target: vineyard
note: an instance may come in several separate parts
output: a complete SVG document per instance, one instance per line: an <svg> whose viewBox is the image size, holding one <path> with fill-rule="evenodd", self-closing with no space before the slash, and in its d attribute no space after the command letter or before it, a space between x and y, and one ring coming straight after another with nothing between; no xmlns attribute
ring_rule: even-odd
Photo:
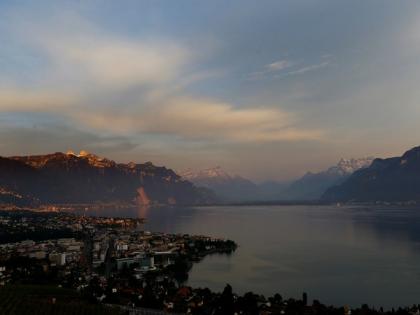
<svg viewBox="0 0 420 315"><path fill-rule="evenodd" d="M105 306L88 303L80 299L78 293L72 290L48 286L18 285L11 285L0 288L0 314L5 315L47 315L51 314L70 315L74 315L78 314L89 315L101 314L108 315L120 315L121 311Z"/></svg>

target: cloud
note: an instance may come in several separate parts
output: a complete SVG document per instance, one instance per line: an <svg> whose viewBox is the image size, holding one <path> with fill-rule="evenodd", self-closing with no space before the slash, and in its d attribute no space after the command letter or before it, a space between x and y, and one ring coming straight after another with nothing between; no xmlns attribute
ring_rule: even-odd
<svg viewBox="0 0 420 315"><path fill-rule="evenodd" d="M235 105L213 98L205 98L194 96L187 92L189 86L195 82L221 75L225 72L212 69L202 69L196 64L197 60L193 50L181 43L158 38L125 37L104 32L79 17L64 18L57 28L49 21L35 24L32 28L24 27L19 30L16 37L35 57L43 61L42 72L33 74L35 83L30 88L16 81L11 87L0 90L0 112L31 112L52 114L76 128L96 133L136 138L147 134L151 138L162 136L180 139L186 142L198 140L225 143L240 143L286 141L319 140L324 136L321 130L311 130L300 127L298 117L275 106L268 107ZM289 60L278 60L265 66L263 73L279 72L293 65Z"/></svg>
<svg viewBox="0 0 420 315"><path fill-rule="evenodd" d="M171 135L185 139L204 140L213 140L225 142L287 141L312 140L321 140L324 135L322 131L301 129L296 127L296 116L278 109L270 108L236 108L229 104L225 103L187 97L172 99L166 99L163 103L151 105L139 111L135 111L125 115L104 112L100 113L76 113L76 119L81 121L86 125L94 128L106 130L113 130L118 133L142 133Z"/></svg>
<svg viewBox="0 0 420 315"><path fill-rule="evenodd" d="M278 72L290 67L294 65L295 64L290 61L285 59L281 60L275 61L269 64L265 65L263 70L251 73L247 76L247 80L258 80L262 79L266 77L274 72Z"/></svg>
<svg viewBox="0 0 420 315"><path fill-rule="evenodd" d="M57 110L71 105L77 103L77 98L69 93L68 92L58 91L32 89L19 87L4 87L0 89L0 111L17 112L28 111Z"/></svg>
<svg viewBox="0 0 420 315"><path fill-rule="evenodd" d="M264 79L265 78L277 78L286 77L290 75L297 75L302 74L320 69L328 66L332 63L330 59L334 56L330 54L325 54L320 57L326 61L320 63L298 68L294 70L287 72L282 71L289 68L295 67L299 65L299 63L288 60L281 60L268 64L264 66L264 70L260 71L254 72L248 75L247 80L251 80L251 81Z"/></svg>
<svg viewBox="0 0 420 315"><path fill-rule="evenodd" d="M83 84L87 83L106 88L121 88L141 85L158 84L175 78L191 57L188 50L173 41L167 39L131 38L110 33L103 32L79 17L71 15L63 17L64 22L58 23L58 27L48 27L51 22L30 27L30 34L27 27L20 27L16 35L33 51L47 61L47 75L42 79L49 80L54 79L60 83Z"/></svg>
<svg viewBox="0 0 420 315"><path fill-rule="evenodd" d="M94 83L113 87L130 86L160 83L174 78L185 61L187 56L187 52L175 44L167 42L145 42L131 41L112 38L101 38L91 34L90 38L79 38L75 40L67 39L62 41L58 38L53 38L42 42L44 48L58 68L60 75L65 76L74 74L81 77L88 78Z"/></svg>
<svg viewBox="0 0 420 315"><path fill-rule="evenodd" d="M81 130L64 124L56 125L58 124L39 123L34 126L17 126L15 121L13 124L5 122L0 127L0 148L2 152L12 155L15 154L32 154L61 151L65 152L71 149L76 151L83 149L100 154L105 154L117 151L127 151L134 150L138 145L127 138L119 136L103 136ZM27 118L21 116L20 118L24 120Z"/></svg>
<svg viewBox="0 0 420 315"><path fill-rule="evenodd" d="M143 94L137 104L131 105L125 103L123 107L113 104L109 106L102 105L84 106L88 101L82 98L77 98L69 94L46 90L32 91L14 88L0 90L0 112L25 112L50 113L61 116L67 121L80 127L89 129L93 132L123 134L127 136L131 134L167 135L181 138L185 140L208 140L226 142L291 141L308 140L320 140L324 134L318 130L302 130L296 127L297 119L295 115L276 108L239 108L227 103L221 102L211 99L203 99L173 94L173 91L159 90L151 90L146 98ZM176 94L180 91L175 89Z"/></svg>
<svg viewBox="0 0 420 315"><path fill-rule="evenodd" d="M320 69L326 67L330 65L330 61L326 61L321 63L307 66L301 68L287 73L289 75L295 75L302 74Z"/></svg>
<svg viewBox="0 0 420 315"><path fill-rule="evenodd" d="M14 77L16 85L25 81L41 86L62 86L66 84L72 87L90 89L94 88L119 89L163 83L174 79L185 67L191 60L191 54L186 47L173 40L163 37L129 36L116 33L99 27L71 10L61 11L51 9L42 14L23 9L15 9L3 14L4 19L1 24L0 37L5 39L5 45L0 48L0 59L8 60L8 67L15 69L13 75L4 71L0 76L0 82L4 81L9 82Z"/></svg>
<svg viewBox="0 0 420 315"><path fill-rule="evenodd" d="M270 64L266 65L266 68L270 71L279 71L289 67L293 65L294 64L287 60L280 60L275 62L274 62Z"/></svg>

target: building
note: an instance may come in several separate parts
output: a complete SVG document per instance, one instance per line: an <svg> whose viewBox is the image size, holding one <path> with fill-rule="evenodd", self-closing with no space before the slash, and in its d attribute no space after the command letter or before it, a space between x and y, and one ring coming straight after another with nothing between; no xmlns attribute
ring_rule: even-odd
<svg viewBox="0 0 420 315"><path fill-rule="evenodd" d="M56 253L54 252L49 254L49 259L52 265L53 264L54 264L58 266L62 266L66 264L66 254L64 253Z"/></svg>

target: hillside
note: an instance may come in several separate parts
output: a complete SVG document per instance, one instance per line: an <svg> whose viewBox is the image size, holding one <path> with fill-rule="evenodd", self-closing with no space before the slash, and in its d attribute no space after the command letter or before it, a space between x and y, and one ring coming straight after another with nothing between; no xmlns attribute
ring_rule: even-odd
<svg viewBox="0 0 420 315"><path fill-rule="evenodd" d="M0 314L21 315L44 314L42 315L57 314L65 315L69 314L92 315L121 315L124 313L117 308L91 303L82 298L80 294L74 290L42 285L8 285L4 287L0 287Z"/></svg>
<svg viewBox="0 0 420 315"><path fill-rule="evenodd" d="M420 147L416 147L404 153L401 157L396 157L384 159L375 159L370 167L357 171L344 182L340 185L328 189L323 196L323 199L329 201L349 201L366 202L387 201L391 202L396 201L412 201L410 200L420 201Z"/></svg>
<svg viewBox="0 0 420 315"><path fill-rule="evenodd" d="M198 204L210 202L212 197L210 192L196 187L191 183L181 178L173 171L164 167L158 167L149 162L142 164L131 163L125 164L103 158L84 152L78 155L58 152L52 154L32 156L17 156L6 158L0 158L0 202L4 203L31 204L35 203L48 204L79 204L106 203L115 202L120 203L153 204Z"/></svg>

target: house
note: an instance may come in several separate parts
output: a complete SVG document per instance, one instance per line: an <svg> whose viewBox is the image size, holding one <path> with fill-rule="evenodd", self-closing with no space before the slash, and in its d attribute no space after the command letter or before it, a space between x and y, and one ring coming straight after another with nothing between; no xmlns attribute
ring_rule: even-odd
<svg viewBox="0 0 420 315"><path fill-rule="evenodd" d="M51 263L56 265L58 266L62 266L66 264L66 254L64 253L58 253L54 252L49 254L49 259Z"/></svg>

